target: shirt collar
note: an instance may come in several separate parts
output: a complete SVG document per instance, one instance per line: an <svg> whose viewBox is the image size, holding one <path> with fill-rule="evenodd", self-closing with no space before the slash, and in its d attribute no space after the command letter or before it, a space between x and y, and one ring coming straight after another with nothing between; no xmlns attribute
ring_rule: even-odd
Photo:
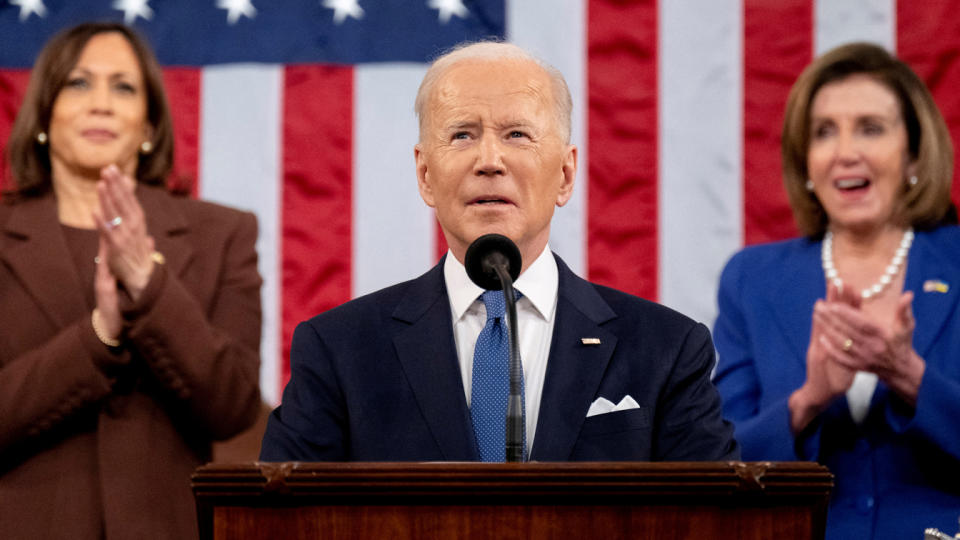
<svg viewBox="0 0 960 540"><path fill-rule="evenodd" d="M549 322L553 315L558 293L558 268L548 244L537 258L518 278L513 287L525 296L519 301L527 299L545 321ZM474 302L485 291L470 280L463 265L448 251L444 264L444 277L455 322L459 321Z"/></svg>

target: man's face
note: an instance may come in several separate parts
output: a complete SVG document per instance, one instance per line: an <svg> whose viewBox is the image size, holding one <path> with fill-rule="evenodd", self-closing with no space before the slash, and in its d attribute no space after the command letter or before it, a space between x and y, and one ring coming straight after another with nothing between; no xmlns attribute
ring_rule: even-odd
<svg viewBox="0 0 960 540"><path fill-rule="evenodd" d="M563 140L559 126L549 76L533 62L518 60L464 60L449 68L436 83L426 107L420 141L415 148L419 191L424 201L435 210L448 244L456 258L461 261L469 244L483 234L498 233L510 238L520 247L525 269L546 246L554 206L563 206L571 197L576 167L576 148Z"/></svg>

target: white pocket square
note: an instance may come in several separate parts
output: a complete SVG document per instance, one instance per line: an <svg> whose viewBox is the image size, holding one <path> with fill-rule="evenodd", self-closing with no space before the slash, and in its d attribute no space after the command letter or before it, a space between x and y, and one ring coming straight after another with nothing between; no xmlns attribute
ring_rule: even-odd
<svg viewBox="0 0 960 540"><path fill-rule="evenodd" d="M589 417L602 414L639 408L638 403L630 396L626 394L616 406L610 401L602 397L594 401L589 408L586 416Z"/></svg>

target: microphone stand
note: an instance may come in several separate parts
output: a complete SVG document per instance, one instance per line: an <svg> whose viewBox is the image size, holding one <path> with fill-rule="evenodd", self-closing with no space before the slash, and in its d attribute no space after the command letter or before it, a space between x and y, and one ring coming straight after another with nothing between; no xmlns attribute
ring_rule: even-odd
<svg viewBox="0 0 960 540"><path fill-rule="evenodd" d="M518 338L516 300L511 277L503 264L494 264L493 267L503 287L504 298L508 316L509 340L509 392L506 417L505 456L506 462L524 462L524 433L523 408L521 386L522 374L518 344Z"/></svg>
<svg viewBox="0 0 960 540"><path fill-rule="evenodd" d="M524 412L522 393L522 370L519 348L515 291L513 287L513 279L518 278L522 267L522 256L515 243L505 236L497 234L486 234L473 241L466 251L464 263L467 273L471 280L480 287L487 290L503 290L506 312L508 316L509 354L509 390L505 422L505 462L521 462L525 460L524 436L525 431Z"/></svg>

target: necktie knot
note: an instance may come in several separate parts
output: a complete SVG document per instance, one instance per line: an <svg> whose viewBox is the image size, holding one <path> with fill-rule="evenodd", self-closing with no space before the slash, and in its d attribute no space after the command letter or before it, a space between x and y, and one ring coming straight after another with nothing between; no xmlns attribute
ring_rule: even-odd
<svg viewBox="0 0 960 540"><path fill-rule="evenodd" d="M504 295L502 290L493 291L487 290L480 296L486 308L486 317L488 321L492 319L502 319L505 314L505 302Z"/></svg>
<svg viewBox="0 0 960 540"><path fill-rule="evenodd" d="M489 290L482 293L481 298L485 306L486 312L486 317L487 321L494 319L503 319L505 315L505 298L502 290L493 291ZM519 301L523 296L521 292L514 289L515 300Z"/></svg>

